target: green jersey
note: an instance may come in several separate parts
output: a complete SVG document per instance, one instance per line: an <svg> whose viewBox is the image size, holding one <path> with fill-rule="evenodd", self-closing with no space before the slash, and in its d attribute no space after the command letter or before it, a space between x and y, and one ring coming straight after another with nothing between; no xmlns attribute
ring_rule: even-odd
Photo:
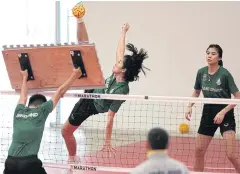
<svg viewBox="0 0 240 174"><path fill-rule="evenodd" d="M114 76L114 74L113 73L110 77L105 80L105 83L107 87L106 89L95 89L93 93L108 94L120 94L125 95L129 93L129 87L128 82L116 82L116 80ZM119 109L121 105L121 104L125 102L125 100L115 100L99 99L95 99L94 102L94 104L98 112L101 113L107 112L109 110L116 113Z"/></svg>
<svg viewBox="0 0 240 174"><path fill-rule="evenodd" d="M238 92L238 89L231 74L228 70L221 66L217 71L215 74L211 75L208 72L208 67L204 67L198 70L194 88L197 90L202 90L204 97L209 98L231 98L231 94Z"/></svg>
<svg viewBox="0 0 240 174"><path fill-rule="evenodd" d="M37 155L40 148L40 144L41 142L46 120L50 112L52 112L53 108L53 104L52 100L48 100L50 101L44 103L38 107L36 108L30 108L26 107L22 104L18 104L15 110L14 114L13 129L12 142L8 151L8 156L20 157L32 155Z"/></svg>

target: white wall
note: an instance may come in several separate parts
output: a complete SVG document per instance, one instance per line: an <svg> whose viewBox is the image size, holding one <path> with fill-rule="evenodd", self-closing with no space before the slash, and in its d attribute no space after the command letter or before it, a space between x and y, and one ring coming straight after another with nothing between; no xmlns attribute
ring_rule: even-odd
<svg viewBox="0 0 240 174"><path fill-rule="evenodd" d="M19 45L27 44L50 43L54 43L55 39L55 0L43 0L41 4L36 0L22 0L20 1L14 1L14 6L12 1L0 1L0 19L1 23L0 32L0 49L2 52L2 45L14 45L21 44ZM0 95L0 105L1 103L0 112L0 117L4 117L0 123L0 128L3 125L12 127L12 118L15 107L18 100L17 96L5 96ZM3 58L1 53L0 58L0 90L12 90L7 72ZM50 121L54 121L54 117L50 117L47 122L48 125ZM51 115L55 116L55 112ZM47 6L44 4L47 2ZM42 8L43 10L38 11ZM36 7L36 2L38 4Z"/></svg>
<svg viewBox="0 0 240 174"><path fill-rule="evenodd" d="M121 25L127 21L131 26L127 36L127 41L133 43L139 48L144 47L149 53L149 59L144 64L152 70L147 73L147 79L141 75L140 81L131 83L131 94L157 95L172 96L190 96L194 85L197 70L206 65L205 58L205 51L209 44L220 44L223 49L223 58L224 66L229 69L234 77L237 84L240 88L240 75L237 73L240 66L239 54L240 46L240 25L239 20L240 16L239 12L240 2L85 2L86 12L85 20L90 38L96 45L104 74L107 77L110 73L115 60L115 55L117 43L120 35ZM139 112L134 111L135 103L132 103L131 108L127 102L118 114L115 123L115 128L138 128L143 129L157 125L165 125L169 129L176 130L179 122L183 121L184 115L183 108L179 107L182 103L177 106L170 105L167 108L166 103L159 103L157 110L162 110L161 114L156 111L153 114L151 108L141 116L136 116ZM90 127L104 128L105 124L103 120L107 118L102 116L99 126L99 115L89 119L87 123ZM66 110L62 112L64 118L68 116L76 99L69 99L61 104ZM76 37L76 22L75 18L71 18L70 23L70 41L75 41ZM201 109L199 104L197 111L193 128L195 131L198 127ZM153 107L153 105L145 103L139 107ZM148 118L147 123L143 120ZM143 127L139 123L143 123Z"/></svg>
<svg viewBox="0 0 240 174"><path fill-rule="evenodd" d="M85 2L86 12L85 20L91 40L96 43L104 74L108 76L111 72L115 59L116 46L120 35L121 25L128 21L131 27L127 36L127 41L131 42L139 48L144 47L149 53L149 59L145 63L151 70L148 74L147 78L142 77L139 82L131 83L131 94L163 95L172 96L186 96L190 95L194 82L197 70L205 65L205 51L209 44L216 43L221 45L224 52L223 56L224 66L228 68L232 73L237 83L240 84L240 77L237 73L238 65L240 61L237 55L240 47L240 35L239 12L240 2ZM76 30L75 25L71 24L71 33L70 38L74 41ZM75 19L71 21L75 23Z"/></svg>

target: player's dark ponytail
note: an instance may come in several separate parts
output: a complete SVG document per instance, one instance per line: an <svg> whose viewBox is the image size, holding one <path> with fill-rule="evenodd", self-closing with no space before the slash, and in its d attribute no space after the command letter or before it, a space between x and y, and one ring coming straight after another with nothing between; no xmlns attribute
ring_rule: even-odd
<svg viewBox="0 0 240 174"><path fill-rule="evenodd" d="M223 66L223 61L221 59L218 61L218 65Z"/></svg>
<svg viewBox="0 0 240 174"><path fill-rule="evenodd" d="M143 61L148 58L148 56L147 52L142 49L138 50L134 45L129 43L126 47L126 49L133 53L130 55L125 55L124 65L123 69L124 67L126 70L124 77L126 81L130 82L135 81L139 79L139 72L142 71L145 76L146 74L146 73L144 69L150 70L143 65Z"/></svg>
<svg viewBox="0 0 240 174"><path fill-rule="evenodd" d="M221 47L217 44L213 44L209 45L210 46L206 49L208 50L210 48L215 48L217 50L220 60L218 61L218 65L223 66L222 55L223 55L223 51Z"/></svg>

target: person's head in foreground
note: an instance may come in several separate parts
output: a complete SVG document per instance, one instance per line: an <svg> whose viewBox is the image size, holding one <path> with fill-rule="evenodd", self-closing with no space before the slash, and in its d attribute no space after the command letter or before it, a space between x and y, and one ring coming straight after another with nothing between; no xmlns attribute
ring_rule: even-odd
<svg viewBox="0 0 240 174"><path fill-rule="evenodd" d="M40 94L35 94L31 96L29 100L28 107L31 108L35 108L39 106L45 102L47 102L47 100L45 96Z"/></svg>
<svg viewBox="0 0 240 174"><path fill-rule="evenodd" d="M138 80L140 71L141 71L145 74L144 68L150 70L143 65L143 61L148 58L148 56L147 52L142 49L138 50L134 45L129 43L126 47L128 51L132 52L129 54L124 55L124 58L120 60L114 65L113 70L112 70L115 75L122 75L123 79L128 82L132 82Z"/></svg>
<svg viewBox="0 0 240 174"><path fill-rule="evenodd" d="M154 151L160 151L165 152L167 150L169 141L169 137L168 133L164 129L157 127L156 128L152 128L149 132L147 138L147 148L149 152L150 153Z"/></svg>
<svg viewBox="0 0 240 174"><path fill-rule="evenodd" d="M213 44L209 45L209 46L206 51L206 59L209 66L214 66L216 65L223 66L222 56L223 52L222 48L218 45L216 44Z"/></svg>
<svg viewBox="0 0 240 174"><path fill-rule="evenodd" d="M149 132L147 136L147 147L148 153L147 155L148 159L144 161L133 169L131 173L131 174L135 174L166 173L185 174L189 174L187 167L182 163L174 159L169 157L165 152L167 152L168 147L169 143L169 136L166 130L162 129L163 128L155 127L157 128L152 128Z"/></svg>

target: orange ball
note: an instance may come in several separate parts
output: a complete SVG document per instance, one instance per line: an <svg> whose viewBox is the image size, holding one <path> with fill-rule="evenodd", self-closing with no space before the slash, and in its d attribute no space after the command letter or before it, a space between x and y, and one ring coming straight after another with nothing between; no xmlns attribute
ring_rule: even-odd
<svg viewBox="0 0 240 174"><path fill-rule="evenodd" d="M189 133L190 128L189 125L190 124L185 123L181 123L179 126L179 131L183 134Z"/></svg>
<svg viewBox="0 0 240 174"><path fill-rule="evenodd" d="M85 6L84 8L83 4L79 4L75 5L72 9L72 14L77 18L82 18L85 14Z"/></svg>

